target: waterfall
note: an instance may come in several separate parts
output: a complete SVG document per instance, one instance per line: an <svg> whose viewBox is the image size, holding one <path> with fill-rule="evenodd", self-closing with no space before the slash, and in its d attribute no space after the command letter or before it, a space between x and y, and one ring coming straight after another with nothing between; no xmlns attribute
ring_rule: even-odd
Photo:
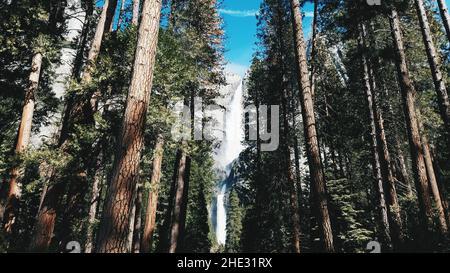
<svg viewBox="0 0 450 273"><path fill-rule="evenodd" d="M240 153L243 149L242 141L244 138L242 125L243 113L243 86L242 81L239 85L236 90L230 105L227 109L225 124L225 143L224 147L225 151L225 166L227 166L237 159Z"/></svg>
<svg viewBox="0 0 450 273"><path fill-rule="evenodd" d="M226 183L224 183L220 190L219 194L217 196L217 227L216 232L217 240L219 244L224 245L226 240L226 211L224 199L227 187Z"/></svg>
<svg viewBox="0 0 450 273"><path fill-rule="evenodd" d="M215 221L216 225L216 237L217 241L220 245L224 245L226 240L226 195L229 177L230 177L233 163L239 156L240 152L244 149L242 142L244 138L244 134L242 125L243 121L243 85L241 80L234 93L230 104L227 108L225 119L225 137L221 149L219 150L218 157L222 162L219 162L221 166L225 166L224 170L226 174L225 180L221 181L219 184L219 189L216 198L216 217Z"/></svg>

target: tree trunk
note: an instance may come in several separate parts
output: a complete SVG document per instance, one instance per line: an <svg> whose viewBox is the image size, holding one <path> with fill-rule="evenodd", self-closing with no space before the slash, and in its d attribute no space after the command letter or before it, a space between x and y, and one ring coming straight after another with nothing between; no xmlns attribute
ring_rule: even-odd
<svg viewBox="0 0 450 273"><path fill-rule="evenodd" d="M300 238L301 234L298 196L296 186L296 181L293 168L292 169L291 154L291 149L290 144L291 138L288 115L289 115L288 106L288 97L287 82L285 65L284 63L286 50L284 45L283 36L283 12L279 6L277 6L277 29L278 51L278 61L281 68L279 78L281 94L283 129L284 133L283 142L283 155L285 168L285 175L287 179L290 200L292 232L292 241L293 251L296 253L300 253L300 244L301 246Z"/></svg>
<svg viewBox="0 0 450 273"><path fill-rule="evenodd" d="M373 160L372 164L374 176L374 186L376 193L376 202L379 212L379 234L383 248L389 251L392 250L392 239L390 233L390 228L388 214L388 210L386 204L383 182L380 160L379 147L374 109L374 98L371 85L369 71L368 60L366 54L367 50L364 45L364 26L361 26L359 37L359 47L362 54L361 62L362 62L364 81L364 87L367 101L370 130L370 140Z"/></svg>
<svg viewBox="0 0 450 273"><path fill-rule="evenodd" d="M58 243L58 247L61 252L65 251L65 247L68 242L77 239L72 237L72 229L74 222L78 221L80 216L82 216L83 207L87 204L83 203L85 194L88 190L87 174L83 172L79 172L74 178L76 178L68 184L67 196L64 205L58 212L61 212L61 221L59 227L55 236L55 239Z"/></svg>
<svg viewBox="0 0 450 273"><path fill-rule="evenodd" d="M290 147L289 143L290 139L289 127L287 106L286 93L286 89L282 87L283 92L282 97L283 116L284 134L284 153L286 172L286 176L288 183L289 190L291 211L292 231L292 239L293 249L295 253L300 253L300 237L301 233L300 228L300 221L298 196L296 188L296 182L292 166L291 157Z"/></svg>
<svg viewBox="0 0 450 273"><path fill-rule="evenodd" d="M127 252L127 238L133 193L139 174L140 157L143 144L144 130L144 123L151 92L158 37L161 8L162 4L161 0L144 1L142 20L139 28L137 44L132 77L127 100L118 147L113 167L112 176L109 186L105 208L100 226L98 245L98 252Z"/></svg>
<svg viewBox="0 0 450 273"><path fill-rule="evenodd" d="M178 1L181 1L179 0L171 0L170 3L170 11L168 21L169 23L169 27L174 28L176 23L176 12L178 5Z"/></svg>
<svg viewBox="0 0 450 273"><path fill-rule="evenodd" d="M376 118L377 130L377 136L378 138L381 167L385 190L387 207L388 207L388 215L390 219L391 235L394 249L398 249L402 245L404 240L403 227L401 216L401 212L392 168L390 155L389 151L384 126L384 121L381 110L374 101L374 113ZM375 95L373 95L375 101Z"/></svg>
<svg viewBox="0 0 450 273"><path fill-rule="evenodd" d="M134 223L133 230L132 245L131 249L132 253L139 253L140 251L141 234L142 218L141 219L142 211L142 202L143 188L142 190L143 185L139 185L137 190L137 194L135 202L135 210Z"/></svg>
<svg viewBox="0 0 450 273"><path fill-rule="evenodd" d="M93 17L94 9L94 5L93 0L87 0L85 6L86 14L82 30L80 36L80 38L77 44L77 53L74 60L72 74L73 78L79 80L81 76L81 73L83 65L83 61L86 48L88 43L89 35L91 28L91 23L94 18Z"/></svg>
<svg viewBox="0 0 450 273"><path fill-rule="evenodd" d="M442 20L446 33L448 41L450 42L450 17L448 11L447 5L446 4L446 0L438 0L438 4L440 13L442 18Z"/></svg>
<svg viewBox="0 0 450 273"><path fill-rule="evenodd" d="M292 18L293 22L295 46L297 61L297 66L299 73L298 83L301 89L300 93L300 97L303 120L305 138L312 185L317 203L316 205L319 209L319 227L321 232L323 247L326 252L334 252L333 236L328 208L326 185L320 155L316 129L314 110L307 65L305 45L302 26L302 17L300 11L300 5L299 0L291 0Z"/></svg>
<svg viewBox="0 0 450 273"><path fill-rule="evenodd" d="M155 224L159 191L161 175L161 169L163 157L164 149L164 139L162 135L158 135L153 157L153 167L151 179L151 184L147 202L147 209L146 214L143 234L141 244L141 252L145 253L149 253L151 249L152 243L152 239L154 231L156 226Z"/></svg>
<svg viewBox="0 0 450 273"><path fill-rule="evenodd" d="M445 186L443 183L442 172L439 166L439 162L437 162L435 155L434 149L433 147L429 145L430 155L431 153L431 158L437 179L439 192L441 193L441 196L440 196L446 217L447 223L447 227L449 227L450 225L450 216L449 212L448 197L447 199L448 194Z"/></svg>
<svg viewBox="0 0 450 273"><path fill-rule="evenodd" d="M169 242L169 253L176 253L178 247L180 243L182 235L182 228L184 224L185 219L183 219L183 207L184 199L188 197L185 194L187 191L188 186L186 182L187 170L188 161L190 160L184 150L182 149L180 159L177 163L176 173L174 176L176 189L175 192L172 216L170 229Z"/></svg>
<svg viewBox="0 0 450 273"><path fill-rule="evenodd" d="M439 64L439 60L438 53L435 46L423 1L424 0L415 0L419 21L424 43L426 50L429 64L434 83L435 89L437 95L440 112L442 118L447 132L447 137L450 138L450 105L445 81Z"/></svg>
<svg viewBox="0 0 450 273"><path fill-rule="evenodd" d="M380 74L378 64L379 60L377 59L374 66L365 53L363 53L366 57L369 70L370 91L372 96L373 112L375 120L376 136L378 152L380 161L381 173L386 200L386 203L388 211L388 215L390 222L390 227L392 243L394 249L398 249L402 245L404 240L402 223L398 198L391 162L391 158L388 146L384 125L384 120L381 108L379 106L377 99L377 92L378 88L376 75ZM363 41L364 49L367 50L366 40L367 34L365 26L363 23L362 28ZM380 79L382 88L385 88L385 83Z"/></svg>
<svg viewBox="0 0 450 273"><path fill-rule="evenodd" d="M99 202L100 196L100 185L103 178L103 171L100 166L100 158L102 157L100 154L97 164L97 169L94 176L94 182L92 186L92 194L90 200L90 204L89 208L87 228L86 235L85 249L85 253L89 253L93 252L94 246L93 247L94 241L94 227L96 220L97 210Z"/></svg>
<svg viewBox="0 0 450 273"><path fill-rule="evenodd" d="M422 141L425 162L427 175L432 194L435 202L434 203L436 207L437 211L438 220L439 220L438 224L440 233L444 236L448 235L448 230L447 221L446 217L445 212L441 198L441 194L439 190L438 184L430 150L428 139L425 133L422 133L421 139ZM422 132L424 132L422 123L419 119L419 125L418 125Z"/></svg>
<svg viewBox="0 0 450 273"><path fill-rule="evenodd" d="M315 94L316 70L316 59L317 43L318 11L318 0L314 0L314 13L313 17L312 34L311 56L310 60L311 60L310 84L311 88L311 95L314 101Z"/></svg>
<svg viewBox="0 0 450 273"><path fill-rule="evenodd" d="M120 30L122 25L124 14L125 12L126 0L121 0L121 5L119 13L119 17L118 20L117 29Z"/></svg>
<svg viewBox="0 0 450 273"><path fill-rule="evenodd" d="M370 72L372 89L374 100L374 112L378 131L377 133L378 141L380 144L380 149L382 173L385 183L386 190L389 195L387 201L391 217L393 213L396 217L392 220L396 221L390 225L394 233L393 237L394 244L397 245L403 241L403 235L400 211L397 192L395 184L395 179L394 174L396 169L396 165L395 161L392 161L389 151L384 125L383 111L381 105L381 101L378 105L377 98L383 94L389 99L389 89L387 88L385 80L381 77L377 79L376 75L381 75L382 64L379 57L375 56L369 71ZM400 164L400 179L407 185L409 185L409 190L411 193L411 185L409 180L403 153L399 145L397 130L394 130L394 140ZM372 33L370 41L372 47L375 49L379 48L376 37L373 23L370 24ZM388 113L391 117L391 118L395 116L392 106L389 100L387 102ZM380 82L378 90L377 86L377 82ZM379 90L378 94L375 92Z"/></svg>
<svg viewBox="0 0 450 273"><path fill-rule="evenodd" d="M133 4L132 19L132 25L137 26L138 26L139 18L140 0L133 0Z"/></svg>
<svg viewBox="0 0 450 273"><path fill-rule="evenodd" d="M61 182L53 185L49 185L46 192L41 193L44 195L42 200L42 204L39 210L36 223L35 222L34 232L31 240L30 247L31 252L46 252L54 236L54 228L56 220L56 216L58 208L58 197L61 196L64 191L64 184Z"/></svg>
<svg viewBox="0 0 450 273"><path fill-rule="evenodd" d="M395 147L396 151L397 159L396 161L398 166L399 172L398 176L402 177L401 178L401 181L406 185L408 192L408 196L413 196L413 191L411 182L408 171L407 170L405 158L401 147L399 141L397 137L395 137Z"/></svg>
<svg viewBox="0 0 450 273"><path fill-rule="evenodd" d="M129 230L127 237L128 251L132 253L133 241L134 228L136 217L136 207L135 205L136 195L134 195L132 208L131 211L129 225L128 231Z"/></svg>
<svg viewBox="0 0 450 273"><path fill-rule="evenodd" d="M300 156L299 145L298 140L296 135L294 133L294 147L295 173L297 188L297 193L299 197L299 204L302 204L303 188L302 190L301 179L300 160ZM296 125L295 119L295 115L294 114L292 119L294 131L295 131Z"/></svg>
<svg viewBox="0 0 450 273"><path fill-rule="evenodd" d="M418 196L422 225L426 233L428 232L432 224L432 210L425 164L424 159L423 149L420 137L420 131L418 127L418 120L416 115L415 98L416 91L411 81L407 64L399 18L396 10L392 9L390 18L390 24L396 58L396 64L399 83L402 95L403 105L407 128L411 154L413 165L413 170L415 183Z"/></svg>
<svg viewBox="0 0 450 273"><path fill-rule="evenodd" d="M24 102L20 124L17 137L17 141L15 150L15 154L19 155L25 151L29 144L31 136L31 131L35 106L35 99L39 84L41 70L43 58L41 51L34 54L32 60L31 71L29 77L29 85L25 91ZM9 190L7 196L4 214L3 216L4 228L7 234L11 234L16 219L19 202L19 200L21 193L19 182L20 170L20 166L14 166L11 171L11 177L9 183Z"/></svg>
<svg viewBox="0 0 450 273"><path fill-rule="evenodd" d="M295 174L295 179L297 187L298 200L301 207L302 203L303 189L302 190L301 180L300 159L300 155L298 139L296 133L296 103L294 102L292 104L291 114L292 122L292 127L294 132L293 136L294 140L293 146L294 146ZM292 93L291 94L290 99L294 101L295 101L295 100Z"/></svg>
<svg viewBox="0 0 450 273"><path fill-rule="evenodd" d="M296 188L296 183L291 161L290 158L290 150L288 146L285 152L286 161L287 176L290 192L289 191L290 198L291 214L292 226L293 224L292 231L292 237L293 249L295 253L300 253L301 237L300 222L299 207L298 196Z"/></svg>
<svg viewBox="0 0 450 273"><path fill-rule="evenodd" d="M92 73L94 69L96 60L99 54L104 34L110 32L110 27L113 21L114 15L118 0L105 0L103 6L102 12L99 18L94 36L88 55L86 66L82 77L84 83L90 83L92 79Z"/></svg>
<svg viewBox="0 0 450 273"><path fill-rule="evenodd" d="M5 176L3 176L1 181L0 188L0 224L3 224L3 219L5 208L6 201L9 189L8 190L9 185L8 181L7 181Z"/></svg>

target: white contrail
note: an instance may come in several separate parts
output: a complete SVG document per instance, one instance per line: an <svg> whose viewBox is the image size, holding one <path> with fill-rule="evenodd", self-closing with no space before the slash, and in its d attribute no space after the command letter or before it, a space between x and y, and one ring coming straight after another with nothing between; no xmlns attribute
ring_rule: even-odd
<svg viewBox="0 0 450 273"><path fill-rule="evenodd" d="M237 17L254 17L258 15L260 11L256 10L239 10L223 9L219 9L219 12L226 15ZM307 17L313 17L314 15L314 13L310 11L306 11L308 12L304 12L304 16Z"/></svg>
<svg viewBox="0 0 450 273"><path fill-rule="evenodd" d="M258 15L259 11L257 10L237 10L223 9L219 9L219 11L220 13L236 17L253 17L257 15Z"/></svg>

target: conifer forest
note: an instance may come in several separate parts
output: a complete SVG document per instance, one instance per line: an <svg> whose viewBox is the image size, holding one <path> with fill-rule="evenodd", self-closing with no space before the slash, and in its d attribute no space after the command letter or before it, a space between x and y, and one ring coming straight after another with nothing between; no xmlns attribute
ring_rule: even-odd
<svg viewBox="0 0 450 273"><path fill-rule="evenodd" d="M450 253L450 104L447 90L450 86L450 0L21 0L0 0L0 253L61 253L74 251L84 253L368 253L372 249L384 253ZM232 68L229 52L244 52L240 45L232 42L236 37L233 22L247 17L253 24L239 24L240 39L252 39L247 66L240 71ZM257 6L253 11L226 8L233 4Z"/></svg>

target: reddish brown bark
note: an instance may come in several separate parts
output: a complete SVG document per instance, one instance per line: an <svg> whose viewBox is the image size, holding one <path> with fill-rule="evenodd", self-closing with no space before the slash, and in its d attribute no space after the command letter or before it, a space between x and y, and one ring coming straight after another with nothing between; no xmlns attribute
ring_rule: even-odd
<svg viewBox="0 0 450 273"><path fill-rule="evenodd" d="M105 0L103 6L102 12L99 18L93 40L89 51L85 69L82 78L85 83L89 83L92 79L92 74L95 64L97 58L100 52L102 42L104 34L109 32L113 21L114 15L118 0Z"/></svg>
<svg viewBox="0 0 450 273"><path fill-rule="evenodd" d="M34 252L46 252L49 246L54 235L54 230L56 218L56 215L58 211L58 197L62 195L64 188L64 183L57 183L57 184L48 186L46 191L42 193L43 195L42 203L37 216L37 220L35 224L34 231L30 245L30 250Z"/></svg>
<svg viewBox="0 0 450 273"><path fill-rule="evenodd" d="M169 237L169 246L168 253L176 253L180 246L182 241L184 229L185 221L186 214L187 196L189 185L190 159L186 152L182 148L180 158L177 164L176 175L175 173L174 177L176 185L175 192L173 203L174 201L173 207ZM188 144L183 140L183 147Z"/></svg>
<svg viewBox="0 0 450 273"><path fill-rule="evenodd" d="M318 217L319 227L322 239L323 247L326 252L335 252L334 243L332 230L328 207L326 184L321 161L317 135L313 101L311 92L310 81L308 74L308 68L306 58L306 53L302 25L302 17L300 11L300 4L298 0L291 0L292 18L293 22L295 46L297 61L297 67L299 72L298 79L298 83L300 87L300 97L303 120L305 140L311 179L311 187L314 192L319 214Z"/></svg>
<svg viewBox="0 0 450 273"><path fill-rule="evenodd" d="M158 135L157 141L154 152L153 165L151 180L151 184L150 191L148 197L147 204L147 208L145 220L144 229L141 242L141 252L146 253L150 252L152 243L152 239L155 228L158 197L160 180L161 178L161 171L164 149L164 140L162 135Z"/></svg>
<svg viewBox="0 0 450 273"><path fill-rule="evenodd" d="M143 145L144 129L144 123L151 92L157 46L162 0L144 1L141 23L139 28L137 45L133 69L133 73L130 86L116 155L102 219L100 225L98 245L98 252L127 252L127 239L133 193L139 176L140 156Z"/></svg>
<svg viewBox="0 0 450 273"><path fill-rule="evenodd" d="M24 103L21 120L19 127L15 151L16 155L19 155L25 151L30 141L31 135L31 131L35 106L35 97L38 89L43 57L42 53L38 52L34 54L32 60L31 71L29 77L29 83L25 92ZM11 171L11 178L9 182L9 190L7 196L4 214L3 217L5 231L9 234L12 232L13 226L16 220L19 199L21 194L19 182L20 170L19 166L14 166Z"/></svg>
<svg viewBox="0 0 450 273"><path fill-rule="evenodd" d="M438 224L439 230L445 237L448 233L448 229L447 220L444 207L441 199L441 195L438 184L431 153L429 144L428 139L425 133L423 133L421 138L423 147L425 163L426 167L427 175L429 183L433 197L436 210L438 218ZM424 131L422 122L419 119L419 125L418 125L422 132Z"/></svg>
<svg viewBox="0 0 450 273"><path fill-rule="evenodd" d="M415 98L416 91L411 80L407 64L406 56L404 48L402 32L400 26L400 21L396 10L392 9L390 19L391 32L394 44L394 48L396 56L396 64L399 83L402 95L403 107L408 135L410 149L413 166L414 179L418 195L419 205L421 215L420 219L424 230L428 231L432 224L432 208L429 193L429 189L424 156L423 148L420 135L420 131L418 127L418 119L416 115Z"/></svg>

